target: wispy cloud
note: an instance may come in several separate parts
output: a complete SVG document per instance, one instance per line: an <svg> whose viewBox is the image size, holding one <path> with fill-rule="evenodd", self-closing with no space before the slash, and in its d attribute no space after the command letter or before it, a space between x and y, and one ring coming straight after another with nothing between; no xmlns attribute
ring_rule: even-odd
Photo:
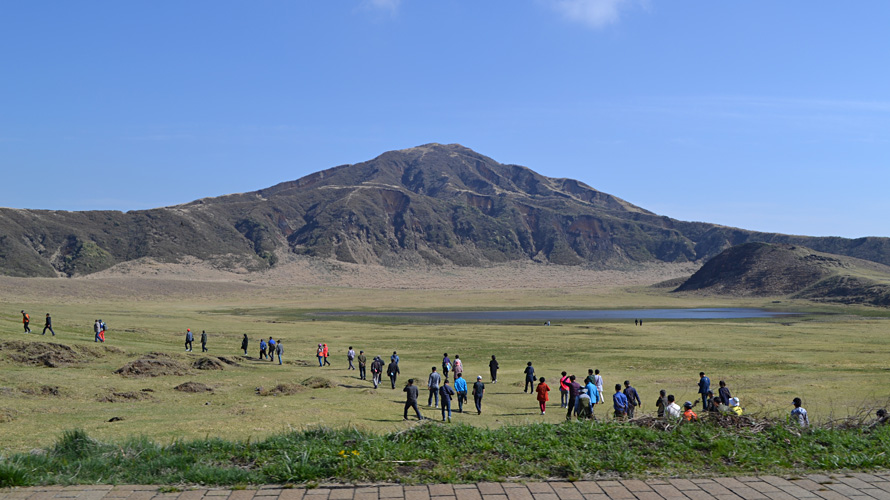
<svg viewBox="0 0 890 500"><path fill-rule="evenodd" d="M392 15L396 14L403 0L363 0L361 4L363 8L370 10L386 12Z"/></svg>
<svg viewBox="0 0 890 500"><path fill-rule="evenodd" d="M618 21L620 16L620 11L622 7L629 3L629 0L546 0L546 3L550 5L553 9L562 14L568 20L581 23L593 28L600 28Z"/></svg>

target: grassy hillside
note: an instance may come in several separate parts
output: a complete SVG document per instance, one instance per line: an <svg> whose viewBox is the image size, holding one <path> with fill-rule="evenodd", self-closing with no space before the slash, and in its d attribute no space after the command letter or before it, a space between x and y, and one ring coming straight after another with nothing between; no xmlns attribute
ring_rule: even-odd
<svg viewBox="0 0 890 500"><path fill-rule="evenodd" d="M691 277L677 288L678 293L694 291L719 295L764 297L769 296L789 296L823 302L834 302L848 304L865 304L879 306L890 306L890 267L863 260L820 252L801 246L759 243L748 243L728 249L709 261Z"/></svg>

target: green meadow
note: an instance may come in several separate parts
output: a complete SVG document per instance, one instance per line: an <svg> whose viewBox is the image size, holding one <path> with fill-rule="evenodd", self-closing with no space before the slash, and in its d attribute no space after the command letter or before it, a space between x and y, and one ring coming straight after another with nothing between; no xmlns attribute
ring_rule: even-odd
<svg viewBox="0 0 890 500"><path fill-rule="evenodd" d="M749 414L783 418L791 408L791 398L801 396L813 422L828 422L885 405L890 397L890 340L887 310L816 305L804 302L680 297L652 288L500 290L391 290L215 284L169 285L169 293L152 295L129 289L117 281L80 280L74 290L59 289L54 280L38 280L24 293L5 293L0 335L0 422L5 452L20 452L53 445L66 430L81 429L93 438L108 443L138 437L162 443L206 437L255 442L279 433L319 428L349 429L376 434L397 432L418 425L402 419L405 381L413 377L421 383L421 402L426 403L425 382L432 366L440 366L443 353L461 356L469 380L480 374L487 386L482 415L454 413L453 422L485 428L565 421L559 406L558 375L563 370L583 378L589 368L601 369L609 395L614 384L629 379L644 400L640 413L652 413L659 388L675 395L678 401L695 400L699 370L708 373L714 387L723 379ZM648 321L640 328L631 321L593 321L505 324L317 316L318 311L460 310L481 309L704 307L768 307L803 314L776 319L736 320ZM401 375L394 391L385 377L378 390L345 367L348 346L385 359L395 350L401 356ZM30 363L19 354L30 343L58 343L76 350L76 362L53 367ZM185 368L182 374L132 379L113 372L152 353ZM523 370L529 360L553 388L549 411L542 416L532 395L523 393ZM260 337L283 339L284 365L257 359ZM191 365L207 356L228 358L221 370L200 370ZM91 324L98 317L109 325L106 344L94 344ZM317 343L330 345L332 367L319 368L314 354ZM213 390L187 394L173 389L186 381L204 384ZM41 336L44 312L52 312L57 337ZM495 354L501 365L498 384L489 384L488 361ZM29 310L33 334L22 334L19 309ZM196 332L195 351L184 352L185 328ZM208 354L200 353L200 331L209 332ZM264 395L280 385L289 386L291 395ZM244 332L251 340L247 358L239 350ZM595 409L600 420L608 420L609 408L602 404ZM441 419L438 410L421 405L424 416Z"/></svg>

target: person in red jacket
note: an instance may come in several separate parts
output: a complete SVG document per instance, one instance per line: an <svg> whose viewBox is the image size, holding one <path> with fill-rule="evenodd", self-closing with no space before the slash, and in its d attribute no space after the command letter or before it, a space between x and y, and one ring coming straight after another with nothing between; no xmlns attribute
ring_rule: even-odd
<svg viewBox="0 0 890 500"><path fill-rule="evenodd" d="M538 384L536 388L537 395L537 399L540 405L541 410L541 414L544 415L546 408L546 402L549 401L549 396L548 394L550 390L549 386L545 382L545 378L541 377Z"/></svg>
<svg viewBox="0 0 890 500"><path fill-rule="evenodd" d="M328 347L326 343L324 343L323 346L322 353L323 359L323 363L326 367L331 365L328 360L329 352Z"/></svg>

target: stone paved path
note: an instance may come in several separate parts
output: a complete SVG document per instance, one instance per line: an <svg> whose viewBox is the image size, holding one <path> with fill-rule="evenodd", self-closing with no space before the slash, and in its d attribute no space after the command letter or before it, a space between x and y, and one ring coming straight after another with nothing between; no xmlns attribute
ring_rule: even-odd
<svg viewBox="0 0 890 500"><path fill-rule="evenodd" d="M786 478L771 476L695 479L615 480L564 482L490 483L464 484L437 484L416 486L386 485L354 486L324 485L314 489L288 488L273 485L242 490L191 488L178 492L159 492L158 486L58 486L0 489L0 500L309 500L602 500L717 499L724 500L849 499L890 500L890 472L874 474L842 473Z"/></svg>

